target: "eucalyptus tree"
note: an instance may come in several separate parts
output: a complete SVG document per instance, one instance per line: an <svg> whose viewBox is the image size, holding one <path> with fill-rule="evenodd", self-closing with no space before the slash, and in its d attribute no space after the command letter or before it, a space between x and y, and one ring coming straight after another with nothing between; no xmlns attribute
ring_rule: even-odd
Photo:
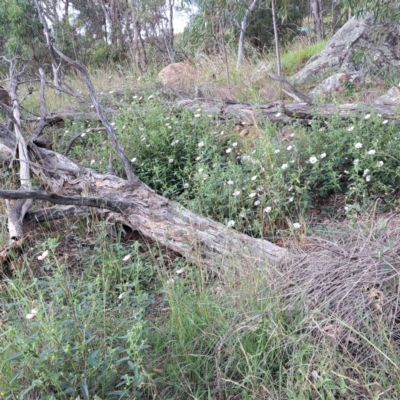
<svg viewBox="0 0 400 400"><path fill-rule="evenodd" d="M9 0L7 1L0 1L0 51L2 55L10 56L17 55L38 61L40 52L44 44L43 35L40 28L40 23L35 8L34 3L28 0Z"/></svg>
<svg viewBox="0 0 400 400"><path fill-rule="evenodd" d="M375 18L377 22L392 21L398 23L400 20L400 4L398 0L340 0L342 5L347 8L351 9L353 13L357 16L362 16L370 13L374 14Z"/></svg>

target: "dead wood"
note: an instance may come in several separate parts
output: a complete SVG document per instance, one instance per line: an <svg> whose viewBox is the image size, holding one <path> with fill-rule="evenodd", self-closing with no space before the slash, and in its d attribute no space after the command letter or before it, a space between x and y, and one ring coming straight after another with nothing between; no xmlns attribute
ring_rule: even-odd
<svg viewBox="0 0 400 400"><path fill-rule="evenodd" d="M39 68L40 80L40 122L35 129L33 134L32 136L32 140L35 141L40 135L48 123L46 120L46 113L45 98L44 93L45 95L45 89L46 79L45 74L42 68Z"/></svg>
<svg viewBox="0 0 400 400"><path fill-rule="evenodd" d="M23 197L28 196L57 203L95 206L103 209L103 216L109 220L123 224L138 232L144 237L183 256L192 262L215 271L227 262L237 262L244 266L251 264L264 268L270 263L280 260L286 254L286 250L264 240L251 238L214 221L201 217L186 209L174 201L170 201L141 185L137 186L116 176L98 174L92 169L80 167L62 155L43 148L37 148L31 155L31 169L42 178L42 182L54 192L72 194L76 196L65 196L33 191L29 193L0 191L0 197Z"/></svg>
<svg viewBox="0 0 400 400"><path fill-rule="evenodd" d="M17 97L18 81L23 72L24 71L17 71L16 60L7 60L9 64L9 70L10 88L9 93L13 108L14 130L20 162L20 189L24 191L31 189L29 161L27 146L21 129L21 114L19 102ZM23 237L23 220L26 213L33 203L32 199L19 199L12 205L6 199L6 204L8 216L8 229L11 242L17 241Z"/></svg>
<svg viewBox="0 0 400 400"><path fill-rule="evenodd" d="M282 77L278 75L272 73L268 73L268 76L273 79L279 82L286 90L283 89L283 91L298 102L304 102L308 104L312 104L312 98L299 91L299 90L294 87L286 80Z"/></svg>

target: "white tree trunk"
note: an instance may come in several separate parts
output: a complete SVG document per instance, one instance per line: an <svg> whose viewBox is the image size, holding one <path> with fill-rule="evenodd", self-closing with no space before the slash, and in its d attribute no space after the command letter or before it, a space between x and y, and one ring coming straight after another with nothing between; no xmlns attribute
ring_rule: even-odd
<svg viewBox="0 0 400 400"><path fill-rule="evenodd" d="M250 6L246 11L245 15L241 23L240 28L241 28L238 46L237 63L237 68L239 68L241 64L243 57L244 40L246 32L248 25L248 19L251 12L253 12L257 5L258 1L259 0L253 0L252 4Z"/></svg>

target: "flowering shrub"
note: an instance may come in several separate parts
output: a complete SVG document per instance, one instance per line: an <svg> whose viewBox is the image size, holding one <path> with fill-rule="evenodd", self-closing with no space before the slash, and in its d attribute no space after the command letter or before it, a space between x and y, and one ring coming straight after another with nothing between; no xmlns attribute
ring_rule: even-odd
<svg viewBox="0 0 400 400"><path fill-rule="evenodd" d="M233 127L214 120L200 107L194 111L186 108L166 110L163 100L156 94L152 96L144 96L147 100L133 111L129 108L124 109L113 122L134 171L141 179L164 196L176 200L193 211L217 220L231 227L255 236L265 236L279 229L288 229L304 217L305 212L315 206L316 197L320 200L336 193L343 193L346 197L346 211L352 203L366 205L373 199L380 198L382 204L389 205L397 202L396 191L400 184L400 170L399 163L400 145L396 125L373 114L368 114L360 120L345 121L339 118L333 118L327 121L312 121L311 127L295 126L290 144L276 137L277 125L267 123L264 132L252 143L247 143L233 134ZM94 168L106 171L109 148L107 144L96 149ZM124 175L121 166L116 162L117 174Z"/></svg>

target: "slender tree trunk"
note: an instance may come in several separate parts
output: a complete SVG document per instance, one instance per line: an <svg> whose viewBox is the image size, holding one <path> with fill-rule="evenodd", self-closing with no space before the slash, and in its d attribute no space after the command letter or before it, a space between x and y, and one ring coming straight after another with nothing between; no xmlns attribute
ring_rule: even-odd
<svg viewBox="0 0 400 400"><path fill-rule="evenodd" d="M238 46L237 63L237 68L239 68L241 64L243 56L244 39L248 25L248 20L250 13L254 11L254 10L257 6L258 0L253 0L252 4L250 6L246 11L245 15L241 23L240 29L241 28Z"/></svg>
<svg viewBox="0 0 400 400"><path fill-rule="evenodd" d="M169 28L170 50L172 54L172 62L174 62L174 37L174 24L173 26L174 11L173 6L174 8L174 0L169 0Z"/></svg>
<svg viewBox="0 0 400 400"><path fill-rule="evenodd" d="M220 15L219 17L219 27L221 39L221 43L223 50L223 54L225 67L225 71L226 75L227 85L230 86L229 70L229 66L228 61L227 52L225 44L224 30L223 28L222 19Z"/></svg>
<svg viewBox="0 0 400 400"><path fill-rule="evenodd" d="M53 73L53 80L55 88L60 88L62 84L61 73L61 60L59 63L57 62L52 42L52 38L50 37L47 22L39 5L38 0L35 0L35 4L38 11L39 18L44 28L44 32L48 49L50 55ZM61 93L57 90L54 92L58 95Z"/></svg>
<svg viewBox="0 0 400 400"><path fill-rule="evenodd" d="M321 40L324 38L323 14L322 4L322 0L311 0L310 7L311 5L311 13L314 25L314 29L318 39Z"/></svg>
<svg viewBox="0 0 400 400"><path fill-rule="evenodd" d="M272 15L273 19L274 34L275 46L277 62L277 72L278 76L282 76L281 67L281 63L279 45L279 40L277 27L276 16L275 4L275 0L271 0Z"/></svg>

